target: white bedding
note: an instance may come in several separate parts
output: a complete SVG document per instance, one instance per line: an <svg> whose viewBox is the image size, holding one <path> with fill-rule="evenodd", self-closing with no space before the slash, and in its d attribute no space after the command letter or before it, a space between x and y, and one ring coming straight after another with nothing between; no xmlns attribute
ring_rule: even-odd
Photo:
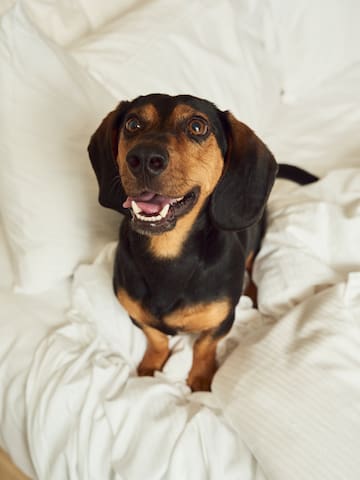
<svg viewBox="0 0 360 480"><path fill-rule="evenodd" d="M28 415L25 398L25 391L27 379L33 356L40 341L65 322L65 316L70 304L70 282L67 280L59 284L51 291L41 294L29 296L14 293L4 288L0 290L0 336L1 340L0 355L0 410L1 414L0 433L0 447L8 451L18 466L25 472L35 478L28 444L26 423Z"/></svg>
<svg viewBox="0 0 360 480"><path fill-rule="evenodd" d="M359 480L360 472L360 234L360 34L355 19L360 13L357 1L298 1L289 9L276 1L209 1L205 8L200 0L184 5L176 0L109 2L100 9L98 2L27 0L6 12L0 33L0 60L8 78L3 94L21 98L25 114L20 123L20 105L3 131L14 132L13 146L20 147L15 132L32 141L25 174L31 178L32 161L48 184L45 194L50 195L56 178L57 201L42 202L39 209L26 196L34 193L24 179L23 158L0 133L1 165L7 165L6 176L0 169L0 186L11 180L0 193L0 213L6 220L0 232L0 368L0 445L29 476L40 479L140 479ZM173 353L163 372L152 378L137 378L135 371L146 342L112 294L111 280L117 218L93 206L94 179L83 155L90 130L118 100L152 91L191 93L208 98L250 124L269 144L278 160L302 166L323 176L321 182L302 188L287 182L279 182L269 202L269 227L253 272L259 288L259 311L252 308L250 300L242 297L231 334L218 347L219 368L211 393L190 393L184 382L191 363L191 338L172 338ZM64 227L68 217L81 234L74 244L67 240L53 266L47 270L47 239L55 235L49 214L58 208ZM57 127L67 146L46 162L52 139L41 142L46 115L37 131L31 110L41 98L42 110L57 118ZM12 283L25 290L44 288L44 278L51 278L52 288L39 294L26 295L12 292ZM69 212L66 194L70 179L81 191ZM51 92L67 85L58 100ZM13 2L0 2L0 12L8 9ZM42 52L33 62L25 58L33 52ZM26 258L26 280L20 275ZM72 126L75 119L81 124L75 133ZM66 112L56 116L56 110L66 106ZM97 260L88 258L101 248ZM20 75L26 63L26 82ZM6 96L7 112L11 112L11 102Z"/></svg>
<svg viewBox="0 0 360 480"><path fill-rule="evenodd" d="M70 323L62 327L44 340L37 350L27 378L26 401L28 416L27 429L32 459L39 478L62 478L64 470L68 472L68 478L153 478L189 479L224 478L264 479L251 453L242 440L225 420L215 399L208 393L192 395L184 382L191 362L190 346L180 338L173 338L172 343L175 352L163 372L154 378L139 378L134 371L144 352L145 343L141 332L132 324L112 293L112 265L115 244L110 244L94 265L80 267L75 276L72 301L73 309L69 315Z"/></svg>
<svg viewBox="0 0 360 480"><path fill-rule="evenodd" d="M0 270L1 274L0 279L0 288L11 288L13 281L13 270L10 257L10 253L8 248L7 241L4 230L3 226L0 218Z"/></svg>

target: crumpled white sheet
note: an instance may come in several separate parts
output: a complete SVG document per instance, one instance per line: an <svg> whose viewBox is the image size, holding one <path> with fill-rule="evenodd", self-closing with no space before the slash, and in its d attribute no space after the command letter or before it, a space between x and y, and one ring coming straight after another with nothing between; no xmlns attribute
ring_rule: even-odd
<svg viewBox="0 0 360 480"><path fill-rule="evenodd" d="M3 226L0 217L0 269L1 273L0 280L0 288L7 288L5 287L11 288L13 281L13 270L10 259L9 251L5 234Z"/></svg>
<svg viewBox="0 0 360 480"><path fill-rule="evenodd" d="M283 479L357 480L360 476L359 449L360 445L360 169L345 169L331 172L317 183L304 187L290 185L277 191L269 201L268 229L254 267L254 276L259 288L259 307L262 312L278 320L267 329L260 330L237 347L214 380L213 389L225 415L253 452L268 478Z"/></svg>
<svg viewBox="0 0 360 480"><path fill-rule="evenodd" d="M343 282L308 297L265 332L238 346L215 379L213 386L214 394L223 408L223 413L242 437L253 453L269 479L284 480L358 480L360 476L359 450L360 446L360 272L352 272Z"/></svg>
<svg viewBox="0 0 360 480"><path fill-rule="evenodd" d="M179 338L174 341L175 354L155 380L134 377L135 366L142 354L145 340L133 326L111 293L111 245L96 264L79 269L75 278L72 314L65 320L61 308L54 310L51 298L38 304L36 299L1 295L0 325L1 355L0 442L23 469L30 473L32 463L39 479L132 478L247 478L263 480L259 462L270 480L334 479L358 480L359 420L358 259L358 174L355 170L346 179L338 171L316 186L307 187L273 204L268 233L255 269L260 286L261 310L279 318L275 325L246 305L239 309L233 331L218 353L222 364L214 382L214 394L190 394L183 382L190 363L190 344ZM144 88L192 92L209 98L225 108L231 108L242 120L249 121L275 153L277 160L301 165L318 174L339 166L359 166L359 65L355 1L341 7L339 1L299 2L295 9L289 4L290 16L281 2L211 2L212 9L202 10L200 23L188 22L173 35L171 43L166 36L152 52L131 48L135 41L143 39L138 28L118 31L117 15L131 18L133 10L147 2L140 0L101 2L31 0L22 2L34 23L57 43L68 47L68 52L121 98L145 92ZM172 71L160 76L152 65L167 65L176 58ZM135 57L130 66L117 61L123 49ZM148 29L167 28L159 9L158 22L148 22ZM228 20L229 30L219 29L224 43L220 44L211 23L222 26ZM32 364L30 360L38 341L44 337ZM2 0L0 12L12 4L14 0ZM241 46L233 44L241 29ZM79 36L93 30L95 34L79 40ZM184 31L195 35L184 42ZM201 1L185 9L202 8ZM351 186L350 197L346 197L347 182ZM321 197L303 197L314 191ZM98 30L111 17L115 21ZM327 186L320 195L319 185ZM160 56L168 62L155 62ZM267 54L261 54L264 43Z"/></svg>
<svg viewBox="0 0 360 480"><path fill-rule="evenodd" d="M330 472L339 472L344 461L354 469L357 459L357 433L360 429L357 413L360 387L360 337L357 305L360 257L356 248L360 227L359 170L345 170L331 173L320 182L304 188L292 187L282 195L281 191L271 200L268 231L255 268L260 290L260 308L278 319L277 323L253 309L245 296L240 303L234 328L219 350L220 368L214 380L214 393L191 394L184 381L191 362L191 342L188 337L175 337L172 341L174 352L163 372L152 378L137 378L135 370L145 348L144 336L131 322L112 292L112 262L115 244L110 244L93 265L81 266L75 274L70 322L46 338L37 350L26 384L27 428L28 441L35 470L39 479L61 479L66 471L68 478L237 479L341 478ZM322 453L322 463L318 465L309 448ZM322 475L310 476L309 465ZM327 447L332 453L337 448L337 455L327 455ZM338 414L338 421L329 423ZM359 478L346 475L347 480Z"/></svg>
<svg viewBox="0 0 360 480"><path fill-rule="evenodd" d="M258 302L261 310L264 314L279 318L301 301L321 290L346 280L349 273L360 271L360 169L333 170L318 182L302 187L293 184L291 188L280 190L270 200L268 207L268 227L263 244L254 266L253 276L259 288Z"/></svg>
<svg viewBox="0 0 360 480"><path fill-rule="evenodd" d="M172 340L174 352L162 373L157 373L155 378L140 378L135 375L136 367L144 352L145 342L142 332L134 326L112 292L112 269L115 244L110 244L93 265L80 267L75 276L73 292L73 308L69 314L69 323L47 337L37 350L26 384L27 426L28 441L35 472L39 479L63 479L65 471L68 479L185 479L234 479L264 480L263 473L247 447L223 416L214 396L209 393L192 394L184 382L191 363L191 342L189 337L177 337ZM237 326L232 336L223 343L219 358L224 359L237 343L236 338L248 329L248 319L258 315L246 300L239 306ZM258 318L259 328L264 320Z"/></svg>
<svg viewBox="0 0 360 480"><path fill-rule="evenodd" d="M42 294L35 295L15 294L7 288L0 288L0 447L8 452L13 460L30 478L34 478L31 457L29 453L28 442L26 431L27 408L25 398L25 387L34 352L41 341L66 322L65 316L70 304L70 280L65 280L49 291Z"/></svg>

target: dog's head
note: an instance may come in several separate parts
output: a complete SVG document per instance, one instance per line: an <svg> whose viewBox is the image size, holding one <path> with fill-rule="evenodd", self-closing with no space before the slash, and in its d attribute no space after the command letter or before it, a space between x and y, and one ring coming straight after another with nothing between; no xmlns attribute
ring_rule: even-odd
<svg viewBox="0 0 360 480"><path fill-rule="evenodd" d="M99 201L103 205L123 213L132 212L132 227L139 233L152 236L173 230L183 217L194 217L208 203L211 219L217 228L228 230L242 230L257 222L261 217L277 171L277 165L271 153L251 129L234 118L231 113L221 111L208 101L186 95L173 96L158 94L139 97L131 102L121 102L118 107L105 118L91 139L88 150L100 187Z"/></svg>

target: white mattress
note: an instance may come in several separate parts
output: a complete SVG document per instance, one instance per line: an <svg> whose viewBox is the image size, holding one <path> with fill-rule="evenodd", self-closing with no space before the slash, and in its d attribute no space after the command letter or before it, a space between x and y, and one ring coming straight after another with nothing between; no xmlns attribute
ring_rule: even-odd
<svg viewBox="0 0 360 480"><path fill-rule="evenodd" d="M243 297L237 309L235 327L218 348L219 369L214 380L212 393L191 393L184 382L191 363L191 338L172 338L173 354L162 372L151 378L138 378L135 372L146 342L112 294L111 278L114 244L97 235L95 252L102 241L100 254L86 263L74 256L72 273L43 293L26 295L12 292L17 273L12 264L39 258L28 253L35 245L28 231L21 256L11 240L24 233L21 219L14 203L0 208L6 215L5 233L0 227L0 350L0 445L29 476L40 479L140 479L359 480L360 472L358 454L360 447L360 184L360 108L359 31L355 20L359 2L309 1L285 5L275 1L241 2L209 2L205 11L201 1L188 3L166 0L114 2L54 2L30 0L9 11L0 39L11 31L12 46L22 51L11 66L19 74L27 52L42 52L42 63L29 62L21 101L29 106L37 94L46 99L55 76L72 88L71 96L51 97L52 106L78 109L87 98L99 117L106 114L112 102L153 90L171 93L191 93L206 97L250 124L269 144L278 160L300 165L323 176L321 181L305 188L279 181L270 200L268 230L253 272L259 288L259 310L253 309L250 300ZM86 147L87 127L97 119L85 120L69 141L76 154ZM66 159L60 155L61 164L54 171L68 183L69 175L80 173L64 166ZM41 133L32 125L34 151L33 162L41 152ZM84 239L88 248L87 211L79 211ZM59 132L67 132L61 122L72 118L58 114ZM0 12L10 8L13 1L0 2ZM114 217L106 217L111 239ZM44 179L54 182L54 172L44 172ZM101 224L91 223L89 228L98 233ZM41 71L33 85L33 75L38 65ZM25 181L21 191L26 206ZM64 206L50 204L51 212ZM67 252L59 250L59 263Z"/></svg>

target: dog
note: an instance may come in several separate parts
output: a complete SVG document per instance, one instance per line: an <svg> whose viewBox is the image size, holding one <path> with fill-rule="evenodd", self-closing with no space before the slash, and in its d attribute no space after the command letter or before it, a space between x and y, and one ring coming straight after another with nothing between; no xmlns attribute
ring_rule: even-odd
<svg viewBox="0 0 360 480"><path fill-rule="evenodd" d="M244 272L251 269L252 262L259 249L265 226L265 207L276 176L295 180L302 185L318 180L315 176L296 167L277 164L271 152L249 127L235 118L229 111L222 111L209 101L188 95L171 96L163 94L150 94L131 101L123 101L103 121L91 138L88 153L99 184L99 204L125 214L125 218L121 224L114 266L113 282L115 294L135 325L141 328L147 339L147 349L138 368L138 375L153 375L155 371L161 370L171 353L168 344L168 336L183 332L199 334L193 348L193 362L186 382L193 391L209 391L216 368L216 348L218 343L230 330L234 320L234 311L243 290Z"/></svg>

